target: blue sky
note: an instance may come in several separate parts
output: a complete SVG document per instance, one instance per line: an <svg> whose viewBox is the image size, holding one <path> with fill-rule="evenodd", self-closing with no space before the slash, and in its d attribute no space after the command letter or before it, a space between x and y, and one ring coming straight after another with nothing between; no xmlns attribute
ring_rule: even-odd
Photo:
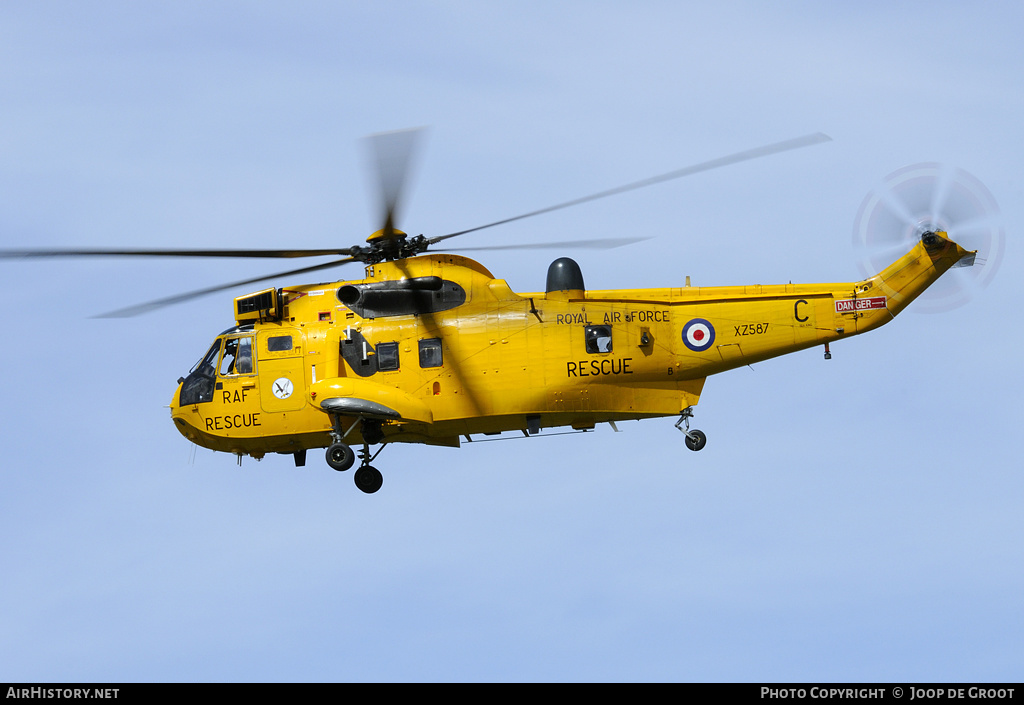
<svg viewBox="0 0 1024 705"><path fill-rule="evenodd" d="M932 161L956 165L983 181L1000 206L1009 241L997 277L964 307L929 315L910 310L879 331L834 345L828 363L818 348L711 378L696 412L709 444L699 455L686 450L670 419L625 424L588 434L445 448L389 447L378 460L385 487L366 497L312 453L303 470L281 455L258 462L194 448L174 430L166 408L176 383L231 320L231 292L138 318L98 321L93 314L191 289L287 268L271 262L0 261L8 313L0 423L5 449L0 484L0 681L717 680L1019 681L1024 654L1022 490L1016 435L1021 427L1016 224L1022 221L1019 128L1024 120L1020 5L1015 3L536 3L4 3L0 12L0 246L311 247L358 244L378 225L359 137L420 124L430 128L400 225L410 232L437 236L753 147L823 130L835 141L467 236L464 245L644 235L647 243L609 252L573 251L591 288L762 283L841 281L859 277L853 224L863 197L901 166ZM551 252L515 252L477 258L518 291L541 291Z"/></svg>

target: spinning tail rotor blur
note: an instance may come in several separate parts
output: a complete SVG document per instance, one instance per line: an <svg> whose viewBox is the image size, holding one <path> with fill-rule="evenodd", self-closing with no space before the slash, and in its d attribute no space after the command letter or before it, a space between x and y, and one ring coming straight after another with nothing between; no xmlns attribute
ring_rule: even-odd
<svg viewBox="0 0 1024 705"><path fill-rule="evenodd" d="M978 258L965 261L945 275L922 295L912 308L920 312L935 313L951 310L964 305L995 277L1005 249L1005 233L999 209L993 196L977 178L960 168L936 163L922 163L905 167L890 174L863 201L855 220L853 242L862 272L866 277L875 274L913 246L926 231L942 230L966 250L977 250Z"/></svg>

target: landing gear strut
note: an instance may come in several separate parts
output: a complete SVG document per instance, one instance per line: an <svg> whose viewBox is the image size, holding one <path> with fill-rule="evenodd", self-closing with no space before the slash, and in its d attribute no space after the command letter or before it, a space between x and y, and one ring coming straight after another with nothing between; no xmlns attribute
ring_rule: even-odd
<svg viewBox="0 0 1024 705"><path fill-rule="evenodd" d="M361 424L361 434L363 438L363 447L358 453L361 465L354 474L355 485L362 491L369 494L375 493L381 488L383 481L382 473L370 464L387 444L383 445L372 455L368 446L382 442L384 438L383 425L380 421L358 418L346 429L342 427L340 415L332 415L333 427L331 431L332 443L326 450L326 460L329 466L338 471L346 471L354 465L357 453L344 441L355 428L357 424Z"/></svg>
<svg viewBox="0 0 1024 705"><path fill-rule="evenodd" d="M383 449L384 445L375 453L371 455L368 444L364 443L363 449L358 452L361 463L354 476L356 486L365 493L373 493L379 490L383 482L382 473L369 464ZM351 468L355 462L356 454L351 447L343 442L335 442L326 450L326 459L329 466L338 471L345 471Z"/></svg>
<svg viewBox="0 0 1024 705"><path fill-rule="evenodd" d="M383 477L379 470L370 465L371 461L376 458L386 445L382 445L380 449L375 453L371 455L368 444L364 443L363 449L359 451L359 455L361 462L361 466L356 470L354 478L356 486L363 492L369 494L375 493L381 488L383 481Z"/></svg>
<svg viewBox="0 0 1024 705"><path fill-rule="evenodd" d="M689 421L694 415L691 407L687 407L681 412L680 419L676 422L675 427L685 435L685 444L691 451L698 451L704 448L706 444L706 435L700 430L690 430ZM679 426L685 423L685 430Z"/></svg>
<svg viewBox="0 0 1024 705"><path fill-rule="evenodd" d="M327 464L337 471L346 471L351 468L355 460L355 455L350 446L343 441L354 427L354 423L344 432L341 426L341 418L335 414L332 418L334 428L331 433L333 443L327 448L326 457Z"/></svg>

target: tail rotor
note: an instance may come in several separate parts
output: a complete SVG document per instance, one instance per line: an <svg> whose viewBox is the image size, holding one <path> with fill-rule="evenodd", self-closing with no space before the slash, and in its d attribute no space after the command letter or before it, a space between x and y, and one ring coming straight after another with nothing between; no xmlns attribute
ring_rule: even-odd
<svg viewBox="0 0 1024 705"><path fill-rule="evenodd" d="M965 304L994 278L1005 248L1005 233L997 204L991 193L977 178L960 168L934 163L923 163L905 167L890 174L863 201L855 221L853 240L862 272L866 277L875 274L911 248L926 232L940 230L967 250L977 250L978 258L965 260L928 289L915 303L914 310L930 313L947 311Z"/></svg>

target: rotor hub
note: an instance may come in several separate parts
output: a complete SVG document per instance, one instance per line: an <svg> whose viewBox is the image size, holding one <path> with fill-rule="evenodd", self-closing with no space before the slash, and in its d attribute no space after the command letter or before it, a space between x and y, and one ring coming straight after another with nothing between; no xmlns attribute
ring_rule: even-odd
<svg viewBox="0 0 1024 705"><path fill-rule="evenodd" d="M390 237L383 229L375 232L367 238L368 247L355 246L349 249L348 253L352 258L365 264L375 264L382 261L392 261L421 254L427 250L430 243L426 236L420 235L410 237L406 232L392 229Z"/></svg>

